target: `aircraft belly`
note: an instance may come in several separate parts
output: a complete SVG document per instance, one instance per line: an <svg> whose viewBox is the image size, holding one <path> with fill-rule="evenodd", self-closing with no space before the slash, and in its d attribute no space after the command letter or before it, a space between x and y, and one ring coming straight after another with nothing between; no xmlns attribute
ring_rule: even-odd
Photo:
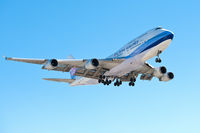
<svg viewBox="0 0 200 133"><path fill-rule="evenodd" d="M120 64L113 68L109 71L108 71L103 75L108 76L120 77L128 73L137 69L142 66L143 61L142 63L141 60L141 55L137 55L137 56L132 57L126 60Z"/></svg>

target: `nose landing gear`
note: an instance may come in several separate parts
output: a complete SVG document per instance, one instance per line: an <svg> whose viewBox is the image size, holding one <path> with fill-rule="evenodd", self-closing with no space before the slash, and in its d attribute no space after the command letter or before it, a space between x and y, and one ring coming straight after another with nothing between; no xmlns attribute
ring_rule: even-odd
<svg viewBox="0 0 200 133"><path fill-rule="evenodd" d="M163 51L158 50L157 57L155 60L156 63L161 63L162 60L161 59L159 56L162 52Z"/></svg>
<svg viewBox="0 0 200 133"><path fill-rule="evenodd" d="M160 58L156 58L155 61L157 63L161 63L162 60Z"/></svg>

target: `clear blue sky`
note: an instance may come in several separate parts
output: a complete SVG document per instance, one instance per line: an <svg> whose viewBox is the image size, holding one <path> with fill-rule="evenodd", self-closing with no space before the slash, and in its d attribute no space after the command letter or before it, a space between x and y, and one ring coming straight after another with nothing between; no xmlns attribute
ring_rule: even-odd
<svg viewBox="0 0 200 133"><path fill-rule="evenodd" d="M44 81L41 78L66 78L70 76L66 73L41 70L41 66L37 65L6 61L1 57L0 62L0 133L200 133L200 72L199 68L200 64L200 46L199 42L200 34L200 14L199 1L170 0L164 1L161 0L141 1L126 0L120 1L115 0L111 1L104 0L98 1L79 1L75 0L71 1L29 0L17 0L13 1L5 0L0 0L0 55L19 57L36 58L65 58L71 54L77 58L102 58L106 57L131 40L148 30L157 26L161 26L174 32L175 38L169 47L161 56L163 60L162 64L155 64L153 58L148 62L155 66L164 65L175 74L175 79L169 82L159 82L156 78L150 82L137 80L135 88L129 87L126 82L120 87L98 85L94 86L69 87L69 84Z"/></svg>

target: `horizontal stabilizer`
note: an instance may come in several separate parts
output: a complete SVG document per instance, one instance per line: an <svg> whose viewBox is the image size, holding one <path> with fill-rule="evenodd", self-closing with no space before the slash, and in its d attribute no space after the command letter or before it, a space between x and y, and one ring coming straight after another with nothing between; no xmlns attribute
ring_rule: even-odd
<svg viewBox="0 0 200 133"><path fill-rule="evenodd" d="M54 81L58 82L62 82L71 83L75 81L75 79L66 79L52 78L42 78L45 80Z"/></svg>

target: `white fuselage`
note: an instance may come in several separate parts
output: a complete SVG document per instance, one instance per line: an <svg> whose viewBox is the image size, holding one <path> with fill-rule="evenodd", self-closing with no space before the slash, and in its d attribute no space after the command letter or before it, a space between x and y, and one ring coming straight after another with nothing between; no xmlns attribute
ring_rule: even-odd
<svg viewBox="0 0 200 133"><path fill-rule="evenodd" d="M126 74L139 68L143 65L145 61L157 55L158 51L164 51L169 45L173 38L173 33L165 29L159 28L155 28L138 37L127 44L116 52L107 58L116 59L122 58L126 60L122 62L122 63L114 67L108 71L104 74L105 76L120 77ZM83 77L79 79L74 81L71 85L79 85L94 84L98 84L98 81L95 79L85 78Z"/></svg>
<svg viewBox="0 0 200 133"><path fill-rule="evenodd" d="M164 51L169 45L173 37L173 33L167 30L163 29L155 29L151 30L139 37L135 39L126 45L115 53L112 55L108 57L110 58L114 58L125 57L126 59L125 61L113 68L109 71L105 73L105 76L113 76L120 77L127 73L128 73L137 69L142 66L145 61L157 55L158 51Z"/></svg>

